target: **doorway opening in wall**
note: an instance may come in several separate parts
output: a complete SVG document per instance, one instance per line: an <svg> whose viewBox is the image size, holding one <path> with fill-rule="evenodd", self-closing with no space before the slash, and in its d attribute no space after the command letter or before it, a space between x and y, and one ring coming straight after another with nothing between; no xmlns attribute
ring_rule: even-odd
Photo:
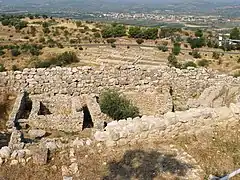
<svg viewBox="0 0 240 180"><path fill-rule="evenodd" d="M48 108L47 109L46 105L44 105L41 101L40 103L40 107L38 113L38 115L45 115L43 116L48 115L52 114Z"/></svg>
<svg viewBox="0 0 240 180"><path fill-rule="evenodd" d="M172 112L175 112L175 107L173 99L173 90L172 86L170 86L169 93L172 98L172 104L173 102L172 108Z"/></svg>
<svg viewBox="0 0 240 180"><path fill-rule="evenodd" d="M96 96L96 101L99 105L99 96Z"/></svg>
<svg viewBox="0 0 240 180"><path fill-rule="evenodd" d="M32 101L29 96L28 93L25 92L24 99L24 105L23 103L22 111L20 115L19 119L28 119L32 109Z"/></svg>
<svg viewBox="0 0 240 180"><path fill-rule="evenodd" d="M84 116L83 119L83 123L82 130L86 129L87 128L93 128L94 125L92 119L90 112L87 106L85 106L87 105L83 106L83 112Z"/></svg>

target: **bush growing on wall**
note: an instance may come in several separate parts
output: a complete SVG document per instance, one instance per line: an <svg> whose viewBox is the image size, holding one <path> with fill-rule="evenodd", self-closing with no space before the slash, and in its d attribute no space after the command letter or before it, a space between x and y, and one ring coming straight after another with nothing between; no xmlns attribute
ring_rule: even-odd
<svg viewBox="0 0 240 180"><path fill-rule="evenodd" d="M114 90L107 90L103 92L102 92L100 96L99 102L100 106L102 112L106 114L115 120L119 120L128 118L129 117L133 118L139 116L139 109L132 104L130 100L129 100L123 95Z"/></svg>

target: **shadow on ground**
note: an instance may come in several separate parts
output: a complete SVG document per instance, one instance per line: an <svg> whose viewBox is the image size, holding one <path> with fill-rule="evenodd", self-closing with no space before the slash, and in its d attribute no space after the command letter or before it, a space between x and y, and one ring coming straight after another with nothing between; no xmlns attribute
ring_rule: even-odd
<svg viewBox="0 0 240 180"><path fill-rule="evenodd" d="M108 164L109 171L109 175L104 177L103 176L103 180L124 180L129 180L133 178L135 178L141 180L151 180L156 177L162 174L163 173L169 173L173 175L181 176L185 176L188 170L188 169L192 168L192 166L188 164L179 161L179 160L175 159L174 155L163 154L155 151L150 152L146 152L141 150L136 150L132 151L127 151L124 155L123 159L122 159L118 162L113 161Z"/></svg>

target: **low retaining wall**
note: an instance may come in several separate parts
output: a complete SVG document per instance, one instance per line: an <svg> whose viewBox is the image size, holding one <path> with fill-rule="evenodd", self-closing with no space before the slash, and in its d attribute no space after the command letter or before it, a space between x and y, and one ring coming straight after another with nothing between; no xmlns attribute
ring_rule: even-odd
<svg viewBox="0 0 240 180"><path fill-rule="evenodd" d="M210 126L219 122L227 120L234 120L239 119L240 111L240 103L236 104L231 104L230 108L226 107L214 108L203 108L191 109L187 111L181 112L169 112L160 117L144 116L141 118L138 117L133 119L129 118L126 120L114 121L108 124L104 131L97 131L94 136L97 141L105 142L107 146L124 145L131 143L135 143L136 141L154 137L161 138L173 137L185 132L196 132L206 126Z"/></svg>

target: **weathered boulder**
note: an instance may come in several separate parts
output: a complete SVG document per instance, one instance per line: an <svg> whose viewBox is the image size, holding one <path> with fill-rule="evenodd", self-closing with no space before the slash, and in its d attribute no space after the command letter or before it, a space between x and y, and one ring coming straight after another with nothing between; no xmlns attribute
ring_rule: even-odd
<svg viewBox="0 0 240 180"><path fill-rule="evenodd" d="M106 141L108 139L108 135L106 131L103 132L97 131L94 135L95 140L98 141Z"/></svg>
<svg viewBox="0 0 240 180"><path fill-rule="evenodd" d="M46 135L46 131L44 130L35 129L33 130L29 130L28 133L31 138L41 138L45 136Z"/></svg>
<svg viewBox="0 0 240 180"><path fill-rule="evenodd" d="M84 145L84 143L82 139L79 140L77 137L72 143L71 146L74 147L74 146L79 147Z"/></svg>
<svg viewBox="0 0 240 180"><path fill-rule="evenodd" d="M57 147L58 148L56 144L56 142L52 141L48 142L46 142L45 145L46 148L49 149L50 152L52 152L56 151Z"/></svg>
<svg viewBox="0 0 240 180"><path fill-rule="evenodd" d="M45 147L41 147L37 149L36 149L33 154L33 161L34 163L39 165L43 165L47 164L48 158L48 149Z"/></svg>
<svg viewBox="0 0 240 180"><path fill-rule="evenodd" d="M11 161L10 165L13 166L18 164L18 160L15 160L15 159Z"/></svg>
<svg viewBox="0 0 240 180"><path fill-rule="evenodd" d="M1 166L4 162L4 161L0 156L0 168Z"/></svg>
<svg viewBox="0 0 240 180"><path fill-rule="evenodd" d="M6 159L10 157L11 153L11 151L9 147L5 146L1 148L0 151L0 157Z"/></svg>
<svg viewBox="0 0 240 180"><path fill-rule="evenodd" d="M203 107L211 107L215 108L225 106L229 106L230 103L236 103L239 97L240 92L240 88L238 86L220 85L215 85L207 88L202 92L198 99L190 99L188 102L188 106L191 108L195 108L200 106Z"/></svg>
<svg viewBox="0 0 240 180"><path fill-rule="evenodd" d="M74 178L67 176L63 176L63 180L72 180Z"/></svg>

